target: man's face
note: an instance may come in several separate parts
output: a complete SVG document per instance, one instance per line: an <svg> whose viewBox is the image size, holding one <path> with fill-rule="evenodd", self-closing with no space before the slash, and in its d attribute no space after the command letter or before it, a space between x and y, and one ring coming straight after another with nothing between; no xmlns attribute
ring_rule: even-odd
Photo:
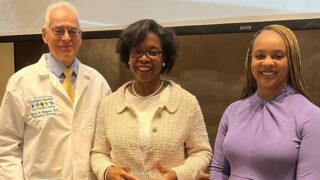
<svg viewBox="0 0 320 180"><path fill-rule="evenodd" d="M49 19L50 19L48 27L42 29L42 33L43 41L48 45L50 52L53 56L56 59L62 64L68 67L72 64L77 54L81 44L82 40L81 32L79 29L79 25L77 17L75 13L71 10L65 7L60 7L52 10Z"/></svg>

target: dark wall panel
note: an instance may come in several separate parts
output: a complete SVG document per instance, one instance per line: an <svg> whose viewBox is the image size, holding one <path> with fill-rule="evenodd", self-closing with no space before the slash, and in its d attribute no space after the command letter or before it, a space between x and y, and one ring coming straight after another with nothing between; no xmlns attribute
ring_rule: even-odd
<svg viewBox="0 0 320 180"><path fill-rule="evenodd" d="M174 80L197 97L204 115L211 144L213 146L216 133L221 116L226 107L232 102L237 100L240 96L243 83L243 79L244 63L247 49L254 33L230 33L226 34L185 35L178 36L180 44L180 48L177 62L171 73L162 77ZM130 71L122 64L117 60L117 56L114 49L117 39L93 39L84 41L78 57L82 62L95 68L107 79L113 90L117 89L118 87L132 78ZM299 31L295 31L299 41L303 60L302 64L307 85L314 101L319 106L320 104L320 81L317 80L320 75L320 42L318 37L320 37L320 30L303 30ZM16 70L28 64L36 62L43 52L45 52L45 47L42 42L15 42L15 56Z"/></svg>
<svg viewBox="0 0 320 180"><path fill-rule="evenodd" d="M115 91L119 86L119 76L120 78L119 69L120 63L118 60L114 49L117 39L97 39L93 40L84 40L81 49L80 48L78 57L81 62L94 68L102 74L108 82L112 90Z"/></svg>

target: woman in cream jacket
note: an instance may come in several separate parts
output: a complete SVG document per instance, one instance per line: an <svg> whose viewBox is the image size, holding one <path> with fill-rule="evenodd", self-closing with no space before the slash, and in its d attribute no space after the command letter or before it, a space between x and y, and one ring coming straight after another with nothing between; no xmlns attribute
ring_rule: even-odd
<svg viewBox="0 0 320 180"><path fill-rule="evenodd" d="M210 163L212 154L202 114L196 98L191 94L172 81L160 79L160 74L169 72L173 66L176 58L177 44L174 32L164 28L152 20L141 20L129 26L122 34L117 45L117 51L120 56L120 60L130 68L135 80L125 84L114 93L103 100L98 117L95 138L91 158L92 167L99 179L164 179L169 180L177 179L181 180L198 179Z"/></svg>

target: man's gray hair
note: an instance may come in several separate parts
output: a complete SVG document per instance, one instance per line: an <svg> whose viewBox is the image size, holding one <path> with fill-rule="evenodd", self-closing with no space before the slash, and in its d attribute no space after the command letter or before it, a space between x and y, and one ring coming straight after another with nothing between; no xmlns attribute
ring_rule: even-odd
<svg viewBox="0 0 320 180"><path fill-rule="evenodd" d="M68 8L69 9L74 12L77 17L78 21L78 25L80 29L79 16L78 12L74 5L68 2L64 1L59 1L57 2L52 4L47 7L45 17L45 21L43 27L44 28L48 29L49 28L50 20L50 14L52 10L57 8L64 7Z"/></svg>

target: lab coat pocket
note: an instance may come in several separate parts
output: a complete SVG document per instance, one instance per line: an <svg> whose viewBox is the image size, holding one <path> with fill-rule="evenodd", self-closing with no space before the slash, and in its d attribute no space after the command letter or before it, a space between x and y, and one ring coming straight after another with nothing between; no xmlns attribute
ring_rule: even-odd
<svg viewBox="0 0 320 180"><path fill-rule="evenodd" d="M36 180L64 180L65 178L64 179L64 175L61 171L59 172L52 172L52 171L39 168L37 168L37 164L34 170L36 170L39 172L35 172L31 177L25 179Z"/></svg>
<svg viewBox="0 0 320 180"><path fill-rule="evenodd" d="M53 178L43 178L45 179L41 178L37 178L34 180L63 180L63 178L61 177L55 177Z"/></svg>

